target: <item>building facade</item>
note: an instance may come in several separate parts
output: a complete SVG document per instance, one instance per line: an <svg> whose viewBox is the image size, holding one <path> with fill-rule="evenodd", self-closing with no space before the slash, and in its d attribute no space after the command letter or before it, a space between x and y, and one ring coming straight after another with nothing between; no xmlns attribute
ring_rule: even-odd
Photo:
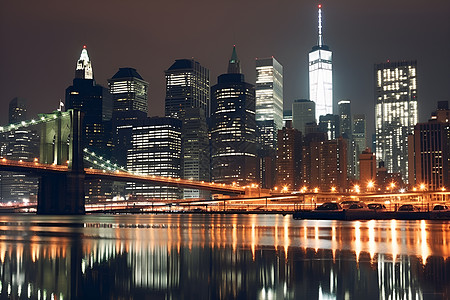
<svg viewBox="0 0 450 300"><path fill-rule="evenodd" d="M131 147L131 142L132 128L135 121L139 120L143 120L147 118L148 106L147 102L148 98L148 84L134 68L120 68L112 78L108 80L109 89L113 100L112 125L113 141L114 146L113 151L114 160L121 166L125 166L127 162L127 152Z"/></svg>
<svg viewBox="0 0 450 300"><path fill-rule="evenodd" d="M288 122L287 126L278 131L277 142L276 173L276 186L281 190L284 186L289 191L297 190L300 189L302 183L301 178L302 174L301 170L302 154L302 133L296 129L292 127L291 122Z"/></svg>
<svg viewBox="0 0 450 300"><path fill-rule="evenodd" d="M127 169L131 171L147 175L152 175L176 178L180 178L181 174L181 133L182 121L174 118L146 118L148 119L136 121L132 129L132 146L127 155ZM161 185L156 185L137 183L127 183L126 192L129 197L139 200L171 200L180 199L181 195L180 191L177 187L173 187Z"/></svg>
<svg viewBox="0 0 450 300"><path fill-rule="evenodd" d="M433 190L446 189L450 188L450 124L449 119L450 111L447 103L447 108L443 107L438 110L427 123L420 123L415 125L413 135L409 136L409 158L410 162L409 175L409 181L410 185L420 185L424 184L428 190Z"/></svg>
<svg viewBox="0 0 450 300"><path fill-rule="evenodd" d="M292 124L294 128L305 134L305 125L309 123L316 123L315 106L315 102L310 100L304 99L296 99L292 104Z"/></svg>
<svg viewBox="0 0 450 300"><path fill-rule="evenodd" d="M332 140L338 138L340 135L340 119L339 115L327 114L328 115L323 115L319 117L319 127L320 131L326 133L327 137L328 140Z"/></svg>
<svg viewBox="0 0 450 300"><path fill-rule="evenodd" d="M376 153L377 161L383 161L389 173L400 173L404 181L407 181L408 173L408 137L412 132L415 125L418 121L417 88L417 61L402 61L400 62L388 62L375 65L375 87L376 110L375 115L376 137Z"/></svg>
<svg viewBox="0 0 450 300"><path fill-rule="evenodd" d="M364 149L359 156L359 179L361 186L369 190L374 188L374 184L376 181L377 166L376 161L376 157L374 153L368 148Z"/></svg>
<svg viewBox="0 0 450 300"><path fill-rule="evenodd" d="M228 73L218 76L218 83L211 88L211 141L212 181L220 183L246 185L253 183L258 183L258 166L256 136L255 103L255 90L254 86L246 82L240 68L240 62L237 56L235 48L233 48L233 53L228 65Z"/></svg>
<svg viewBox="0 0 450 300"><path fill-rule="evenodd" d="M179 119L183 122L182 131L182 150L181 177L185 179L190 179L202 181L210 181L210 159L209 142L207 120L209 116L210 104L210 87L209 70L193 59L178 59L165 71L166 85L165 112L166 116ZM185 189L183 198L206 198L210 195L208 192L190 189Z"/></svg>
<svg viewBox="0 0 450 300"><path fill-rule="evenodd" d="M329 47L323 44L322 25L322 8L319 3L318 10L318 42L309 53L309 98L316 103L316 117L333 113L333 92L332 69L332 53Z"/></svg>
<svg viewBox="0 0 450 300"><path fill-rule="evenodd" d="M276 149L277 131L283 127L283 66L273 57L269 58L261 59L256 59L256 84L255 88L256 102L256 120L259 130L259 141L260 145L274 149Z"/></svg>
<svg viewBox="0 0 450 300"><path fill-rule="evenodd" d="M353 117L353 126L351 150L352 154L352 159L351 172L358 180L360 172L359 160L359 156L362 152L367 147L366 138L366 118L364 114L354 114Z"/></svg>

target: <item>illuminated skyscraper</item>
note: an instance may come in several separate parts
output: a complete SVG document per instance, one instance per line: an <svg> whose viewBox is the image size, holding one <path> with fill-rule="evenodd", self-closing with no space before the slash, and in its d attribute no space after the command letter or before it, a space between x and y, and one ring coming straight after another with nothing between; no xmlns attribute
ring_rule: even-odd
<svg viewBox="0 0 450 300"><path fill-rule="evenodd" d="M407 181L408 176L408 135L412 133L415 125L418 121L417 90L416 76L417 61L388 62L375 65L376 109L375 117L376 127L376 153L377 161L384 161L386 169L390 173L400 173L404 181Z"/></svg>
<svg viewBox="0 0 450 300"><path fill-rule="evenodd" d="M352 148L351 146L352 155L352 163L351 170L348 172L358 179L359 174L361 173L360 170L359 158L361 153L366 149L366 119L364 114L355 114L353 117Z"/></svg>
<svg viewBox="0 0 450 300"><path fill-rule="evenodd" d="M137 120L142 120L147 118L148 106L147 100L148 94L148 84L134 68L120 68L118 72L108 81L109 88L113 98L113 104L112 123L114 146L113 156L117 163L122 166L126 166L127 152L131 145L132 124Z"/></svg>
<svg viewBox="0 0 450 300"><path fill-rule="evenodd" d="M325 115L333 113L333 95L332 72L332 53L329 48L329 47L323 44L322 27L322 8L320 4L318 6L318 44L312 48L312 49L309 53L309 93L310 99L316 103L316 118Z"/></svg>
<svg viewBox="0 0 450 300"><path fill-rule="evenodd" d="M127 169L141 174L161 176L175 178L180 178L181 148L181 129L182 123L180 120L172 118L147 118L143 120L136 121L132 129L132 146L127 155ZM179 188L175 187L156 185L137 183L127 183L127 193L145 199L157 199L172 200L180 198Z"/></svg>
<svg viewBox="0 0 450 300"><path fill-rule="evenodd" d="M256 59L256 84L255 88L256 100L256 119L260 132L260 136L259 137L261 145L276 149L276 141L277 131L283 127L283 66L273 57L269 58L263 59Z"/></svg>
<svg viewBox="0 0 450 300"><path fill-rule="evenodd" d="M107 88L97 84L93 77L93 71L92 64L89 58L86 46L83 46L80 57L76 64L75 77L71 86L66 89L65 100L65 109L78 109L83 113L82 124L82 129L83 135L81 136L82 148L86 148L102 156L110 158L112 149L111 128L112 104L112 98ZM102 182L98 179L93 180L86 180L85 189L86 201L96 201L103 200L111 194L111 183Z"/></svg>
<svg viewBox="0 0 450 300"><path fill-rule="evenodd" d="M166 83L165 113L167 117L171 117L179 119L183 121L182 132L182 148L181 177L187 179L191 179L201 181L210 181L210 157L207 118L209 117L210 87L209 70L193 59L180 59L175 61L165 73ZM209 193L202 191L190 189L184 189L184 193L183 198L204 198L208 197Z"/></svg>
<svg viewBox="0 0 450 300"><path fill-rule="evenodd" d="M85 45L84 45L79 59L77 62L76 72L75 74L75 78L86 79L93 79L93 71L90 59L89 58L87 50Z"/></svg>
<svg viewBox="0 0 450 300"><path fill-rule="evenodd" d="M212 174L212 181L230 184L235 182L241 185L245 185L258 182L257 171L256 141L255 100L255 90L254 86L244 81L244 75L241 74L240 63L237 57L235 48L233 48L233 53L228 66L228 73L218 76L218 83L211 88L211 116Z"/></svg>
<svg viewBox="0 0 450 300"><path fill-rule="evenodd" d="M9 123L11 124L16 123L27 120L27 116L26 99L15 97L10 101L9 106Z"/></svg>
<svg viewBox="0 0 450 300"><path fill-rule="evenodd" d="M340 119L339 115L327 114L328 115L323 115L319 117L319 127L320 131L326 133L327 137L328 140L332 140L338 138L340 135Z"/></svg>

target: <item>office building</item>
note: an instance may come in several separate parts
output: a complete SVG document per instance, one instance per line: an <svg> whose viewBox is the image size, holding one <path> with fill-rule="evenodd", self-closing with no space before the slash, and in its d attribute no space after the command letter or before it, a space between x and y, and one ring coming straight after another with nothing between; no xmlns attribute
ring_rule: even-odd
<svg viewBox="0 0 450 300"><path fill-rule="evenodd" d="M187 108L201 108L205 114L205 118L209 116L210 93L210 85L209 70L193 59L178 59L165 71L166 87L165 110L166 117L172 117L182 120Z"/></svg>
<svg viewBox="0 0 450 300"><path fill-rule="evenodd" d="M211 88L211 116L212 180L221 183L245 185L259 182L257 163L256 131L255 110L255 90L254 86L246 82L240 68L240 62L237 56L235 46L228 64L228 73L218 76L218 83Z"/></svg>
<svg viewBox="0 0 450 300"><path fill-rule="evenodd" d="M376 181L376 174L377 170L376 157L374 153L368 148L364 149L359 156L359 180L362 188L369 190L374 190L374 185Z"/></svg>
<svg viewBox="0 0 450 300"><path fill-rule="evenodd" d="M127 169L141 174L161 176L175 178L180 178L181 174L181 131L182 121L174 118L159 118L155 117L142 120L135 121L132 131L132 146L128 152L127 159ZM132 199L141 200L173 200L181 198L181 194L178 188L169 186L138 183L127 183L126 191L127 195L131 195Z"/></svg>
<svg viewBox="0 0 450 300"><path fill-rule="evenodd" d="M273 57L269 58L261 59L256 59L256 84L255 88L256 102L256 120L259 130L259 142L261 146L276 149L277 131L283 127L283 66Z"/></svg>
<svg viewBox="0 0 450 300"><path fill-rule="evenodd" d="M329 47L323 44L322 23L322 7L319 3L318 8L318 42L309 53L309 99L316 103L316 117L333 113L333 93L332 70L332 53Z"/></svg>
<svg viewBox="0 0 450 300"><path fill-rule="evenodd" d="M338 115L326 114L328 115L323 115L319 117L319 130L322 132L326 133L327 137L328 141L329 140L337 139L340 135L340 119L339 115Z"/></svg>
<svg viewBox="0 0 450 300"><path fill-rule="evenodd" d="M447 101L447 107L443 106L444 102L439 102L440 106L427 123L420 123L415 125L413 135L409 135L409 158L410 162L409 175L409 181L410 185L425 185L427 190L450 189L450 123L448 117L450 113Z"/></svg>
<svg viewBox="0 0 450 300"><path fill-rule="evenodd" d="M0 156L9 160L21 161L32 161L36 158L39 158L39 135L35 129L25 128L23 127L19 129L0 134ZM36 201L38 190L38 178L28 174L13 172L0 172L0 198L2 202L9 202ZM11 100L9 104L9 123L18 123L26 120L27 105L25 99L16 97Z"/></svg>
<svg viewBox="0 0 450 300"><path fill-rule="evenodd" d="M15 97L10 101L9 106L9 124L12 124L27 120L27 103L26 99L17 97Z"/></svg>
<svg viewBox="0 0 450 300"><path fill-rule="evenodd" d="M315 108L315 102L305 99L296 99L292 104L292 118L293 128L294 128L305 134L305 125L308 123L316 123Z"/></svg>
<svg viewBox="0 0 450 300"><path fill-rule="evenodd" d="M114 150L113 151L113 156L116 162L121 166L125 166L127 161L127 152L131 147L131 136L133 123L137 120L143 120L147 118L148 106L148 84L134 68L120 68L112 78L108 80L109 89L113 99L112 126Z"/></svg>
<svg viewBox="0 0 450 300"><path fill-rule="evenodd" d="M351 103L351 101L349 100L342 100L338 102L339 120L340 131L339 135L343 136L343 138L350 140L352 135Z"/></svg>
<svg viewBox="0 0 450 300"><path fill-rule="evenodd" d="M366 139L366 119L364 114L354 114L353 117L353 121L352 144L351 148L352 156L352 164L351 169L349 173L352 174L355 178L359 178L360 171L359 160L360 155L364 150L367 146Z"/></svg>
<svg viewBox="0 0 450 300"><path fill-rule="evenodd" d="M111 152L112 144L110 132L111 131L110 124L112 113L112 99L107 88L97 84L94 79L92 65L87 52L86 46L84 46L79 59L76 64L75 77L72 85L67 88L65 94L65 106L66 110L71 109L79 109L83 114L83 125L82 148L87 148L90 150L107 157L111 157Z"/></svg>
<svg viewBox="0 0 450 300"><path fill-rule="evenodd" d="M417 87L417 61L412 61L390 62L375 64L375 85L376 89L375 93L376 103L375 123L376 129L376 153L377 161L383 161L389 173L400 173L405 182L408 176L408 135L412 134L413 129L418 120Z"/></svg>
<svg viewBox="0 0 450 300"><path fill-rule="evenodd" d="M302 147L302 133L296 129L292 127L292 123L288 122L287 126L278 131L277 144L276 171L276 186L280 189L285 188L289 191L297 190L300 189L302 183L301 179L302 171L301 173Z"/></svg>
<svg viewBox="0 0 450 300"><path fill-rule="evenodd" d="M193 59L178 59L165 71L166 85L165 111L166 117L178 118L183 122L182 131L182 148L181 177L185 179L190 179L202 181L210 181L210 159L209 142L207 120L209 116L210 94L210 87L209 70ZM210 195L203 191L189 189L185 189L183 198L205 198Z"/></svg>

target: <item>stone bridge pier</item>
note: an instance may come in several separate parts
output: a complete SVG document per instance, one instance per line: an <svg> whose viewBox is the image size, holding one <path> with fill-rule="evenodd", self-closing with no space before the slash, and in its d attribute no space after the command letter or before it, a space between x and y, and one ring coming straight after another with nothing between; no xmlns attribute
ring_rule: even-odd
<svg viewBox="0 0 450 300"><path fill-rule="evenodd" d="M83 155L81 147L82 121L82 115L80 111L76 110L69 110L66 113L56 112L57 116L54 121L50 121L43 124L41 132L40 151L40 162L46 164L68 165L68 172L64 174L50 173L42 175L39 185L37 212L39 214L85 214L85 205L84 182L85 176L83 162Z"/></svg>

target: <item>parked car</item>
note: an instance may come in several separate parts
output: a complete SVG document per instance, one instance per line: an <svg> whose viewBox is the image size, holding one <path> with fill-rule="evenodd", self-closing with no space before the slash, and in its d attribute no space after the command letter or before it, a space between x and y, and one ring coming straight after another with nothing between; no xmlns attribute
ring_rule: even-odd
<svg viewBox="0 0 450 300"><path fill-rule="evenodd" d="M326 211L341 210L342 208L338 203L332 202L326 202L324 203L315 209L321 211Z"/></svg>
<svg viewBox="0 0 450 300"><path fill-rule="evenodd" d="M362 202L358 202L358 203L351 204L348 208L350 210L367 210L368 208L366 204Z"/></svg>
<svg viewBox="0 0 450 300"><path fill-rule="evenodd" d="M438 204L433 207L433 211L450 211L449 207L446 205L440 204Z"/></svg>
<svg viewBox="0 0 450 300"><path fill-rule="evenodd" d="M398 209L399 212L414 212L419 211L421 210L417 207L411 204L403 204L405 205L401 205Z"/></svg>
<svg viewBox="0 0 450 300"><path fill-rule="evenodd" d="M387 207L383 204L379 203L370 203L369 205L368 203L368 208L374 210L385 210L386 208Z"/></svg>
<svg viewBox="0 0 450 300"><path fill-rule="evenodd" d="M360 202L359 201L351 200L345 200L347 201L343 201L339 204L341 205L343 209L348 209L352 204L356 204Z"/></svg>

